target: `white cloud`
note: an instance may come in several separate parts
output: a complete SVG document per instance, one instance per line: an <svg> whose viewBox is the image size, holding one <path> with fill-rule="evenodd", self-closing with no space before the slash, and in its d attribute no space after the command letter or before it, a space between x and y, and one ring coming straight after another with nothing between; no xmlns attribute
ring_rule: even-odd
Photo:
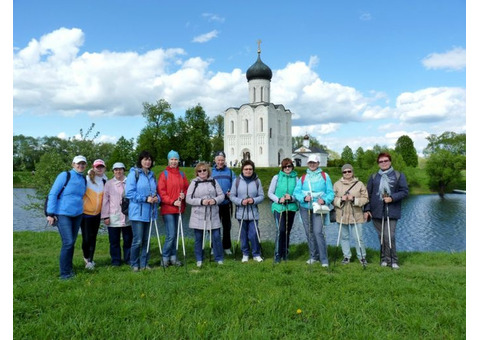
<svg viewBox="0 0 480 340"><path fill-rule="evenodd" d="M216 22L223 23L225 22L225 18L212 13L202 13L202 15L205 19L206 17L208 21L212 22Z"/></svg>
<svg viewBox="0 0 480 340"><path fill-rule="evenodd" d="M220 31L214 30L207 33L194 37L192 41L198 43L204 43L209 41L212 39L217 37Z"/></svg>
<svg viewBox="0 0 480 340"><path fill-rule="evenodd" d="M436 69L459 70L463 70L466 66L466 49L459 47L457 47L443 53L432 53L430 54L422 60L422 64L428 69Z"/></svg>

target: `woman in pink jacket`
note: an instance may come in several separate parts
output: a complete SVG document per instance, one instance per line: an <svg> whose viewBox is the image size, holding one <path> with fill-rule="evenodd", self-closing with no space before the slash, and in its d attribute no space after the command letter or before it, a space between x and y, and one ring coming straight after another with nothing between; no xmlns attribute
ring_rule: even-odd
<svg viewBox="0 0 480 340"><path fill-rule="evenodd" d="M105 184L103 200L102 206L101 217L108 228L110 246L111 264L114 266L119 266L122 264L120 240L123 235L123 260L126 264L130 264L130 252L133 236L130 220L121 211L121 202L124 195L126 180L124 163L118 162L113 165L114 177Z"/></svg>

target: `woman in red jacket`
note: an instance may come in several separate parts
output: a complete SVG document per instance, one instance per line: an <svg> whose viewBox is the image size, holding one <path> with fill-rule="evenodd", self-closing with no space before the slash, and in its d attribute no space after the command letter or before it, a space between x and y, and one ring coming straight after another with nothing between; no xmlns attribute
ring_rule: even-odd
<svg viewBox="0 0 480 340"><path fill-rule="evenodd" d="M178 167L180 158L178 152L171 150L167 155L168 165L164 171L160 173L157 186L157 191L161 198L161 212L164 221L166 233L165 243L163 249L163 262L165 266L171 265L182 266L181 262L177 260L177 251L176 247L177 239L177 232L179 215L184 212L186 204L184 198L188 189L189 183L185 175Z"/></svg>

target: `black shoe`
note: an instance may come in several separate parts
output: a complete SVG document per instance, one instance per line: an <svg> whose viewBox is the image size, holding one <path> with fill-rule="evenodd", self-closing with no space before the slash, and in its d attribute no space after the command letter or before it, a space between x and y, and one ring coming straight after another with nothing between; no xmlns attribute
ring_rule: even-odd
<svg viewBox="0 0 480 340"><path fill-rule="evenodd" d="M341 263L346 265L347 264L350 262L350 259L346 257L342 260L342 262Z"/></svg>

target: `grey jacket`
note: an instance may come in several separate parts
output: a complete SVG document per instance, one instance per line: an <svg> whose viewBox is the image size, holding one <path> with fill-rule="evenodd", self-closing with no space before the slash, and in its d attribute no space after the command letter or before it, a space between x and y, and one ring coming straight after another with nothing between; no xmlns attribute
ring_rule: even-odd
<svg viewBox="0 0 480 340"><path fill-rule="evenodd" d="M191 181L186 194L186 203L192 206L189 224L189 228L194 229L199 229L203 230L205 228L207 230L220 228L222 225L220 221L218 204L222 203L225 197L222 189L218 182L211 178L204 181L197 177ZM212 198L216 201L216 205L206 206L202 205L201 201L206 198Z"/></svg>
<svg viewBox="0 0 480 340"><path fill-rule="evenodd" d="M256 174L254 174L251 180L247 182L241 174L232 184L232 187L230 191L230 200L237 206L236 213L236 218L239 220L259 220L259 213L258 209L257 204L261 203L264 199L264 192L261 183ZM243 199L248 197L253 198L254 204L246 206L242 205L241 203ZM238 181L238 190L237 187L237 179Z"/></svg>

